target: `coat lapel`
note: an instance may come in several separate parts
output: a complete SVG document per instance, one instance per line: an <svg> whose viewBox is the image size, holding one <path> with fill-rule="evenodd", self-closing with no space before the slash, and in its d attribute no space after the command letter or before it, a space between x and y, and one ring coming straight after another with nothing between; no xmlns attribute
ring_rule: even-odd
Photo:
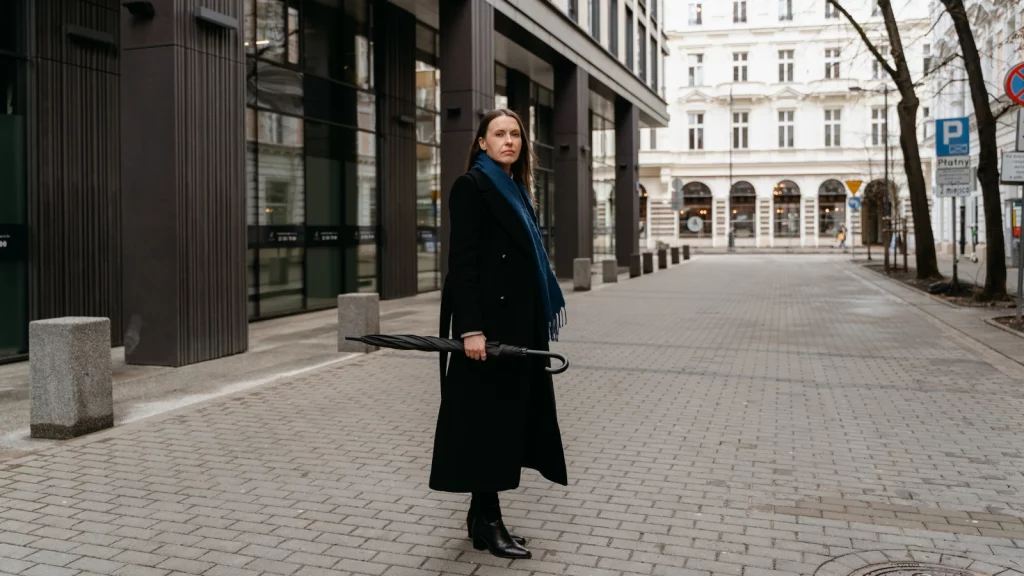
<svg viewBox="0 0 1024 576"><path fill-rule="evenodd" d="M482 180L486 183L486 187L481 190L491 212L512 237L528 251L533 251L533 246L526 229L513 208L504 197L494 186L489 177L481 172Z"/></svg>

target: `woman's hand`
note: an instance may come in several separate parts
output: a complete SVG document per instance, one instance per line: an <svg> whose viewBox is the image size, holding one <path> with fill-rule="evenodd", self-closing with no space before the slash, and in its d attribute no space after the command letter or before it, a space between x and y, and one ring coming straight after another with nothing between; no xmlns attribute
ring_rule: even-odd
<svg viewBox="0 0 1024 576"><path fill-rule="evenodd" d="M481 334L469 336L464 338L464 347L467 357L474 360L486 360L486 337Z"/></svg>

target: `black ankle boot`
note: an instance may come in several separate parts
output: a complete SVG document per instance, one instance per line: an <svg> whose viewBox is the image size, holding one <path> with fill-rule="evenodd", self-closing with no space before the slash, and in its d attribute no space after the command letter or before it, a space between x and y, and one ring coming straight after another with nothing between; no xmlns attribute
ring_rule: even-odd
<svg viewBox="0 0 1024 576"><path fill-rule="evenodd" d="M531 559L532 555L529 550L514 541L500 518L492 522L488 522L484 517L478 515L471 521L473 544L475 549L480 550L488 549L493 556L511 559Z"/></svg>
<svg viewBox="0 0 1024 576"><path fill-rule="evenodd" d="M467 514L467 522L466 520L468 538L473 538L473 529L474 511L470 510ZM526 542L525 538L511 531L510 532L511 539L521 546L524 546Z"/></svg>

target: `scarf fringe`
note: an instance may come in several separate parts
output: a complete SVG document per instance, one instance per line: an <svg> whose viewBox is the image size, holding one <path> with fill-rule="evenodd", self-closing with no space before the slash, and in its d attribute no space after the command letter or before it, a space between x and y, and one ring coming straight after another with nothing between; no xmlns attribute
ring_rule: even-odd
<svg viewBox="0 0 1024 576"><path fill-rule="evenodd" d="M549 341L558 341L559 330L567 324L567 311L564 306L556 313L555 318L549 321Z"/></svg>

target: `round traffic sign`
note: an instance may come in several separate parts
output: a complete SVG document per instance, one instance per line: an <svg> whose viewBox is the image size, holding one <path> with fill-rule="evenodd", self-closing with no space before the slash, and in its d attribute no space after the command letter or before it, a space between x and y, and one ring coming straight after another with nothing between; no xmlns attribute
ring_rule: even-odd
<svg viewBox="0 0 1024 576"><path fill-rule="evenodd" d="M689 231L694 233L698 232L702 230L704 224L702 219L698 216L691 216L687 221L687 227Z"/></svg>
<svg viewBox="0 0 1024 576"><path fill-rule="evenodd" d="M1011 67L1004 81L1004 88L1006 93L1012 102L1019 105L1024 105L1024 63L1019 63Z"/></svg>
<svg viewBox="0 0 1024 576"><path fill-rule="evenodd" d="M857 197L850 197L848 200L848 204L849 208L853 211L857 211L861 209L862 202L861 198Z"/></svg>

